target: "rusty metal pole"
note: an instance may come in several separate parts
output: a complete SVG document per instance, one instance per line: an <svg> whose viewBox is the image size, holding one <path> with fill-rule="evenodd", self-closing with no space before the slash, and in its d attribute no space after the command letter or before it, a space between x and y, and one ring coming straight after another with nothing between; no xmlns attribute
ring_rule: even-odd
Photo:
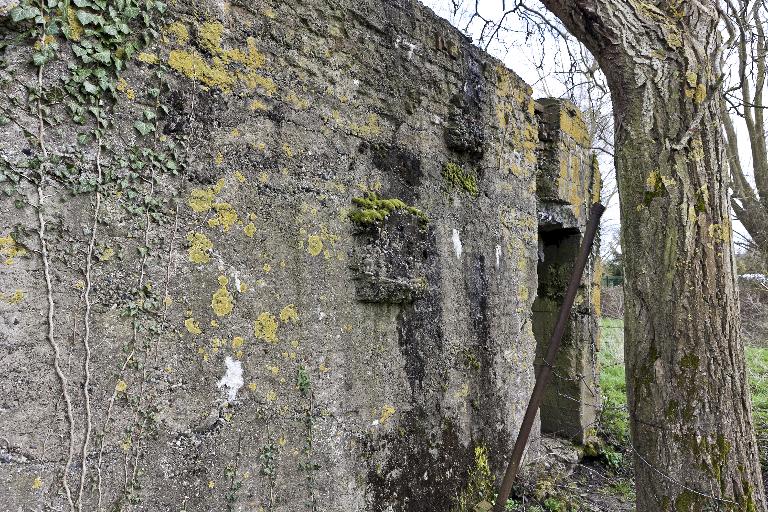
<svg viewBox="0 0 768 512"><path fill-rule="evenodd" d="M595 239L600 218L606 209L602 204L596 203L591 207L589 220L585 232L580 252L574 265L572 276L559 312L559 316L549 343L544 365L542 366L538 376L514 446L510 462L507 468L494 508L494 512L502 512L509 497L513 483L517 475L525 448L528 441L535 417L543 400L546 388L551 378L552 370L583 273Z"/></svg>

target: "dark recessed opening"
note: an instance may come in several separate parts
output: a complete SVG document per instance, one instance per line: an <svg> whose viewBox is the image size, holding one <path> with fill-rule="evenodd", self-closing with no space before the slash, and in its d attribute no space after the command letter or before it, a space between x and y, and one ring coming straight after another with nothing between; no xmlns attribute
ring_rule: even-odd
<svg viewBox="0 0 768 512"><path fill-rule="evenodd" d="M581 237L577 229L564 229L558 226L540 226L539 233L538 290L533 306L533 330L537 345L536 370L537 376L543 361L571 275L573 267L579 248ZM573 343L573 333L569 322L562 341L562 347L556 360L552 379L547 389L540 413L542 432L555 434L569 438L577 438L581 436L579 397L579 382L565 375L565 371L557 371L572 366L565 358L569 357L568 345Z"/></svg>

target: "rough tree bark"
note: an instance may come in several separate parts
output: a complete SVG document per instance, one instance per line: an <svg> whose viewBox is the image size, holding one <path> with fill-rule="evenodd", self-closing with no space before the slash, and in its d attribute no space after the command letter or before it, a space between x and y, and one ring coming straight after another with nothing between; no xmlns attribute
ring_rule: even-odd
<svg viewBox="0 0 768 512"><path fill-rule="evenodd" d="M592 51L608 78L614 107L617 174L621 201L622 242L626 274L626 317L625 322L627 377L639 512L716 510L765 511L766 507L754 435L739 324L727 186L727 164L719 84L718 15L715 1L543 0L544 4Z"/></svg>

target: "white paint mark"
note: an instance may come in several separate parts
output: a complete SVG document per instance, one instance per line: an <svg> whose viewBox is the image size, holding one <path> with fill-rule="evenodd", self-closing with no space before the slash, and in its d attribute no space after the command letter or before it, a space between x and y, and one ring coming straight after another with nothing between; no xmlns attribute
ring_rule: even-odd
<svg viewBox="0 0 768 512"><path fill-rule="evenodd" d="M453 228L452 233L452 240L455 253L457 258L461 258L462 253L463 249L462 243L459 235L459 231Z"/></svg>
<svg viewBox="0 0 768 512"><path fill-rule="evenodd" d="M229 401L233 401L236 397L236 393L244 385L242 363L239 361L227 356L225 360L226 367L226 371L223 377L217 384L218 388L227 387L227 397Z"/></svg>
<svg viewBox="0 0 768 512"><path fill-rule="evenodd" d="M409 61L413 58L414 52L418 45L406 40L399 35L396 39L396 46L401 47L408 49L407 57Z"/></svg>
<svg viewBox="0 0 768 512"><path fill-rule="evenodd" d="M497 270L500 266L500 262L502 251L502 249L500 245L496 245L495 249L496 263Z"/></svg>

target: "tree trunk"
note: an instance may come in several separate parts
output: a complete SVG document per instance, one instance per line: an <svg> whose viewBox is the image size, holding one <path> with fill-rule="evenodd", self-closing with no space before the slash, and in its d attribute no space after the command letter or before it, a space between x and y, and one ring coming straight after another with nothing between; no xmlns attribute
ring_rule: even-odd
<svg viewBox="0 0 768 512"><path fill-rule="evenodd" d="M719 91L717 11L714 2L689 3L592 0L544 0L544 4L593 52L607 76L612 94L615 121L616 165L621 203L622 247L625 260L625 333L628 395L636 474L638 512L717 510L766 511L753 425L739 325L727 182L727 173Z"/></svg>

